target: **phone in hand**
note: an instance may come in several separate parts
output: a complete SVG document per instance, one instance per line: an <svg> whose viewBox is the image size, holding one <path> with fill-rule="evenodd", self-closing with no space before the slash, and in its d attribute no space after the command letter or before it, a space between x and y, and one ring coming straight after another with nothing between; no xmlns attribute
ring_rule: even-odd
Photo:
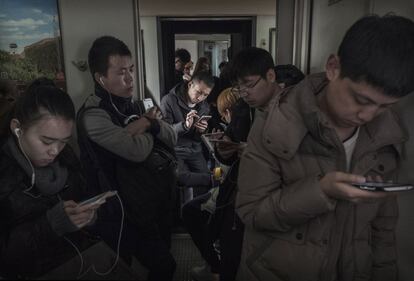
<svg viewBox="0 0 414 281"><path fill-rule="evenodd" d="M154 104L152 99L150 98L146 98L142 101L144 108L145 112L149 112L147 111L152 108L153 106L154 108Z"/></svg>
<svg viewBox="0 0 414 281"><path fill-rule="evenodd" d="M413 185L409 184L393 183L379 182L367 182L363 183L352 183L352 185L362 190L373 191L382 191L389 192L406 191L411 190L413 189Z"/></svg>
<svg viewBox="0 0 414 281"><path fill-rule="evenodd" d="M113 196L117 194L117 191L106 191L108 192L104 192L93 197L85 200L77 204L79 205L77 206L94 205L98 204L100 205L106 202L106 199Z"/></svg>
<svg viewBox="0 0 414 281"><path fill-rule="evenodd" d="M199 123L203 120L206 120L207 121L213 117L210 115L203 115L201 116L196 120L195 124Z"/></svg>

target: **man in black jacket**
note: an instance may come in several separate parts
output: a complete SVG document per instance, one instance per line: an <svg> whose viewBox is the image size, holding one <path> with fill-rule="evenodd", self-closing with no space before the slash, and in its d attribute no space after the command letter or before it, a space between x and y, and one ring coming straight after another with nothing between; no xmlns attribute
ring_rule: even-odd
<svg viewBox="0 0 414 281"><path fill-rule="evenodd" d="M81 151L81 158L87 172L88 185L95 193L117 188L122 199L126 214L126 221L121 244L121 253L123 257L133 255L149 270L149 280L171 280L175 269L175 262L169 251L172 207L172 195L174 191L175 173L175 164L171 152L176 142L176 134L170 125L163 121L157 119L157 109L153 108L148 113L142 114L137 104L132 99L134 83L134 67L130 51L122 41L110 36L105 36L95 40L89 52L88 61L95 84L95 93L89 96L78 114L78 138ZM121 218L119 206L106 202L97 222L99 234L107 241L109 245L115 248L118 242L118 229L113 226L118 226Z"/></svg>
<svg viewBox="0 0 414 281"><path fill-rule="evenodd" d="M209 73L201 72L192 77L190 81L178 85L171 90L170 93L163 97L161 101L161 109L164 120L172 125L178 136L178 141L175 150L178 160L178 165L179 169L178 180L179 184L189 187L204 187L202 191L195 192L200 194L211 186L211 174L207 166L207 164L202 152L201 134L205 132L208 125L206 119L198 121L200 117L209 115L209 105L205 100L214 86L214 79Z"/></svg>

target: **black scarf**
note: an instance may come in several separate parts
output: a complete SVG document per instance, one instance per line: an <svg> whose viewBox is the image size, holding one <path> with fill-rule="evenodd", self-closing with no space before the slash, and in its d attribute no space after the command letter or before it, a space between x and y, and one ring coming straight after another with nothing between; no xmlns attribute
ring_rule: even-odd
<svg viewBox="0 0 414 281"><path fill-rule="evenodd" d="M46 167L34 167L35 177L35 186L41 194L46 195L52 195L57 193L63 189L65 185L68 176L68 172L67 168L60 165L59 161L57 159ZM20 166L31 179L33 171L28 161L23 154L21 150L17 145L13 137L9 137L7 144L11 154Z"/></svg>

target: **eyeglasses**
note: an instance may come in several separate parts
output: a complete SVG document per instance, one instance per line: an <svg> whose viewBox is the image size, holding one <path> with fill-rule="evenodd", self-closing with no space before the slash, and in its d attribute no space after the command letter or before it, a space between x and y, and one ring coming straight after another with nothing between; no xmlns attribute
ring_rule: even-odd
<svg viewBox="0 0 414 281"><path fill-rule="evenodd" d="M232 87L231 92L236 95L240 97L244 97L247 96L248 92L248 90L253 89L259 82L262 78L263 77L259 77L253 84L249 86L241 84L238 84Z"/></svg>

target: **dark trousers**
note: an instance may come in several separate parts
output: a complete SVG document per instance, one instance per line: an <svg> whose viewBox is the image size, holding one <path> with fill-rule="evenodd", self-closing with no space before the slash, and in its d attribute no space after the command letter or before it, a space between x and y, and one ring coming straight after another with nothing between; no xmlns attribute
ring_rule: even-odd
<svg viewBox="0 0 414 281"><path fill-rule="evenodd" d="M132 256L135 256L140 263L149 270L148 280L172 280L176 267L176 263L170 252L171 240L171 236L172 216L171 212L165 212L159 214L155 220L139 226L132 223L126 217L122 234L120 248L120 256L130 264ZM98 214L98 218L94 228L95 232L116 252L117 250L120 225L120 220L108 220ZM108 205L112 203L107 202Z"/></svg>
<svg viewBox="0 0 414 281"><path fill-rule="evenodd" d="M223 215L223 222L219 230L218 238L220 241L220 254L221 258L220 263L220 281L234 281L236 277L237 271L240 263L242 246L244 231L244 225L238 216L234 211L234 207L230 205Z"/></svg>
<svg viewBox="0 0 414 281"><path fill-rule="evenodd" d="M176 154L178 161L178 185L186 187L193 187L195 195L200 195L206 192L211 186L211 174L208 168L206 160L203 154L201 144L196 144L191 147L175 147Z"/></svg>
<svg viewBox="0 0 414 281"><path fill-rule="evenodd" d="M220 263L217 253L214 248L213 244L216 239L216 237L209 226L209 221L212 215L206 211L202 211L200 208L202 203L203 203L210 197L211 193L206 193L192 200L184 205L182 211L183 220L187 230L191 234L192 239L199 251L201 255L211 267L211 271L215 273L219 273Z"/></svg>

